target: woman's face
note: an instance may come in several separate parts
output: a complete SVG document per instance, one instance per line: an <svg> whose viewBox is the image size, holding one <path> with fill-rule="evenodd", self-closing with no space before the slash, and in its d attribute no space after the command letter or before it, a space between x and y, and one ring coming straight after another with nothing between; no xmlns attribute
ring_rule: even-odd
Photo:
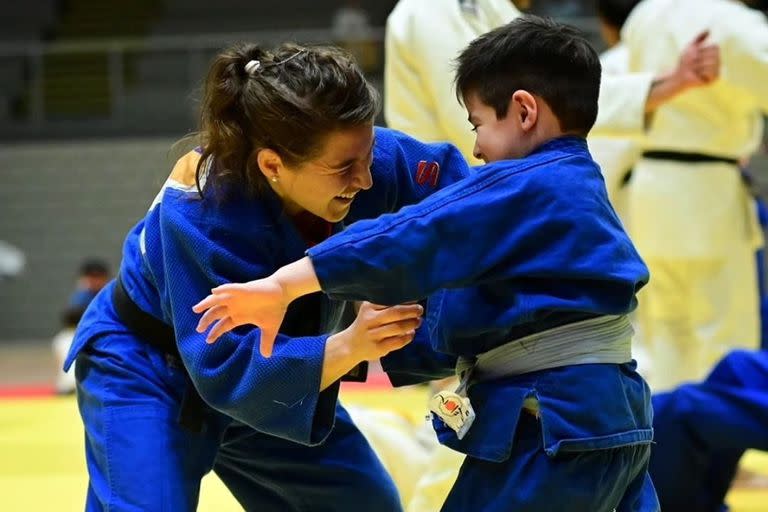
<svg viewBox="0 0 768 512"><path fill-rule="evenodd" d="M372 122L360 126L333 132L326 138L322 151L318 157L294 167L281 165L277 173L276 180L268 179L269 183L282 200L289 215L294 215L306 211L329 222L335 223L340 221L346 216L357 193L372 187L372 178L370 170L373 154L374 134Z"/></svg>

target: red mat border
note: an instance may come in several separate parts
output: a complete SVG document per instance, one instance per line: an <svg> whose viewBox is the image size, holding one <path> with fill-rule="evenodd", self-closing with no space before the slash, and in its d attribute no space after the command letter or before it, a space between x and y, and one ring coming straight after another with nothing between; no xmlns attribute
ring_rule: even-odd
<svg viewBox="0 0 768 512"><path fill-rule="evenodd" d="M56 396L55 388L51 385L47 384L28 384L24 385L20 385L0 386L0 399L17 399L44 398ZM377 389L392 388L391 384L385 373L381 372L369 374L366 383L346 382L342 383L342 388L350 391L370 389L374 388Z"/></svg>

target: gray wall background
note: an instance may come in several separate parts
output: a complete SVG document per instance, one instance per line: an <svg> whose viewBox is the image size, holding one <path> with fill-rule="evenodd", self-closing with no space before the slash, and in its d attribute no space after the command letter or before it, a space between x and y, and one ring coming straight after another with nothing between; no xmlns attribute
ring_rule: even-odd
<svg viewBox="0 0 768 512"><path fill-rule="evenodd" d="M114 272L118 267L122 242L127 231L145 212L172 167L170 149L175 140L168 138L100 140L0 145L0 238L21 249L26 255L26 267L22 275L0 282L0 341L50 338L58 330L60 313L73 289L79 264L84 257L99 257L109 261Z"/></svg>

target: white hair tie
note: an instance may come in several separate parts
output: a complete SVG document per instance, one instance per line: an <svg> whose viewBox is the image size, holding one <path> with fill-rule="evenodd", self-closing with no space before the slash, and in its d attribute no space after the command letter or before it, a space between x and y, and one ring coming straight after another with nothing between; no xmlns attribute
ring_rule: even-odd
<svg viewBox="0 0 768 512"><path fill-rule="evenodd" d="M244 69L246 73L252 76L256 71L260 68L261 64L259 60L251 60L245 65Z"/></svg>

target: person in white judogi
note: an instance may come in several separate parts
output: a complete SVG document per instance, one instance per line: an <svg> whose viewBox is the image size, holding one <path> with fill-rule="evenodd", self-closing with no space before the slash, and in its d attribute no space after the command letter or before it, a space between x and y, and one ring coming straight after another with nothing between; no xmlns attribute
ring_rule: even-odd
<svg viewBox="0 0 768 512"><path fill-rule="evenodd" d="M469 42L478 36L517 18L521 13L511 0L476 0L472 1L450 0L400 0L387 19L385 38L384 113L388 126L405 132L423 141L450 141L460 149L471 164L482 163L472 155L474 142L465 111L458 102L453 86L453 61Z"/></svg>
<svg viewBox="0 0 768 512"><path fill-rule="evenodd" d="M473 155L473 138L465 113L457 102L453 84L453 61L467 44L481 34L515 19L531 2L522 0L417 0L400 0L387 19L385 41L384 112L387 125L425 141L448 141L457 146L472 165L481 163ZM598 135L605 133L611 136L641 136L645 127L646 114L692 85L680 81L670 69L661 73L640 71L627 74L606 73L602 79L598 118L591 134Z"/></svg>
<svg viewBox="0 0 768 512"><path fill-rule="evenodd" d="M601 134L589 135L588 140L590 151L602 170L610 200L625 225L628 221L627 203L628 187L631 170L641 154L642 133L631 136L610 136L605 129ZM620 76L629 74L629 51L620 39L620 31L636 1L630 0L598 0L596 4L601 35L608 48L600 54L603 75Z"/></svg>
<svg viewBox="0 0 768 512"><path fill-rule="evenodd" d="M703 30L710 30L709 38L720 46L722 68L720 78L711 86L684 92L658 108L649 122L643 156L635 167L629 193L630 234L651 271L651 282L639 296L638 320L643 341L650 351L653 363L652 388L656 391L669 389L684 381L702 379L718 360L735 347L757 348L759 343L758 300L754 254L762 239L750 196L742 182L738 162L755 151L761 136L760 116L768 110L768 23L762 14L732 0L643 0L634 8L621 33L628 50L630 71L658 73L673 67L684 45Z"/></svg>
<svg viewBox="0 0 768 512"><path fill-rule="evenodd" d="M628 221L627 203L628 199L628 182L631 170L641 153L641 136L612 137L604 133L588 137L588 145L595 160L600 166L604 176L610 200L625 225ZM602 53L600 57L604 73L615 74L626 73L628 57L626 48L620 43Z"/></svg>
<svg viewBox="0 0 768 512"><path fill-rule="evenodd" d="M595 135L590 134L587 139L591 154L600 167L605 180L606 187L611 203L625 226L629 225L628 199L631 173L642 152L642 132L620 136L611 136L606 129ZM601 35L608 48L600 54L600 59L604 75L620 77L629 73L629 53L627 47L621 41L620 32L633 7L639 0L597 0L596 5ZM642 336L633 338L633 358L638 362L638 371L648 380L653 370L653 365L647 349L642 343Z"/></svg>

